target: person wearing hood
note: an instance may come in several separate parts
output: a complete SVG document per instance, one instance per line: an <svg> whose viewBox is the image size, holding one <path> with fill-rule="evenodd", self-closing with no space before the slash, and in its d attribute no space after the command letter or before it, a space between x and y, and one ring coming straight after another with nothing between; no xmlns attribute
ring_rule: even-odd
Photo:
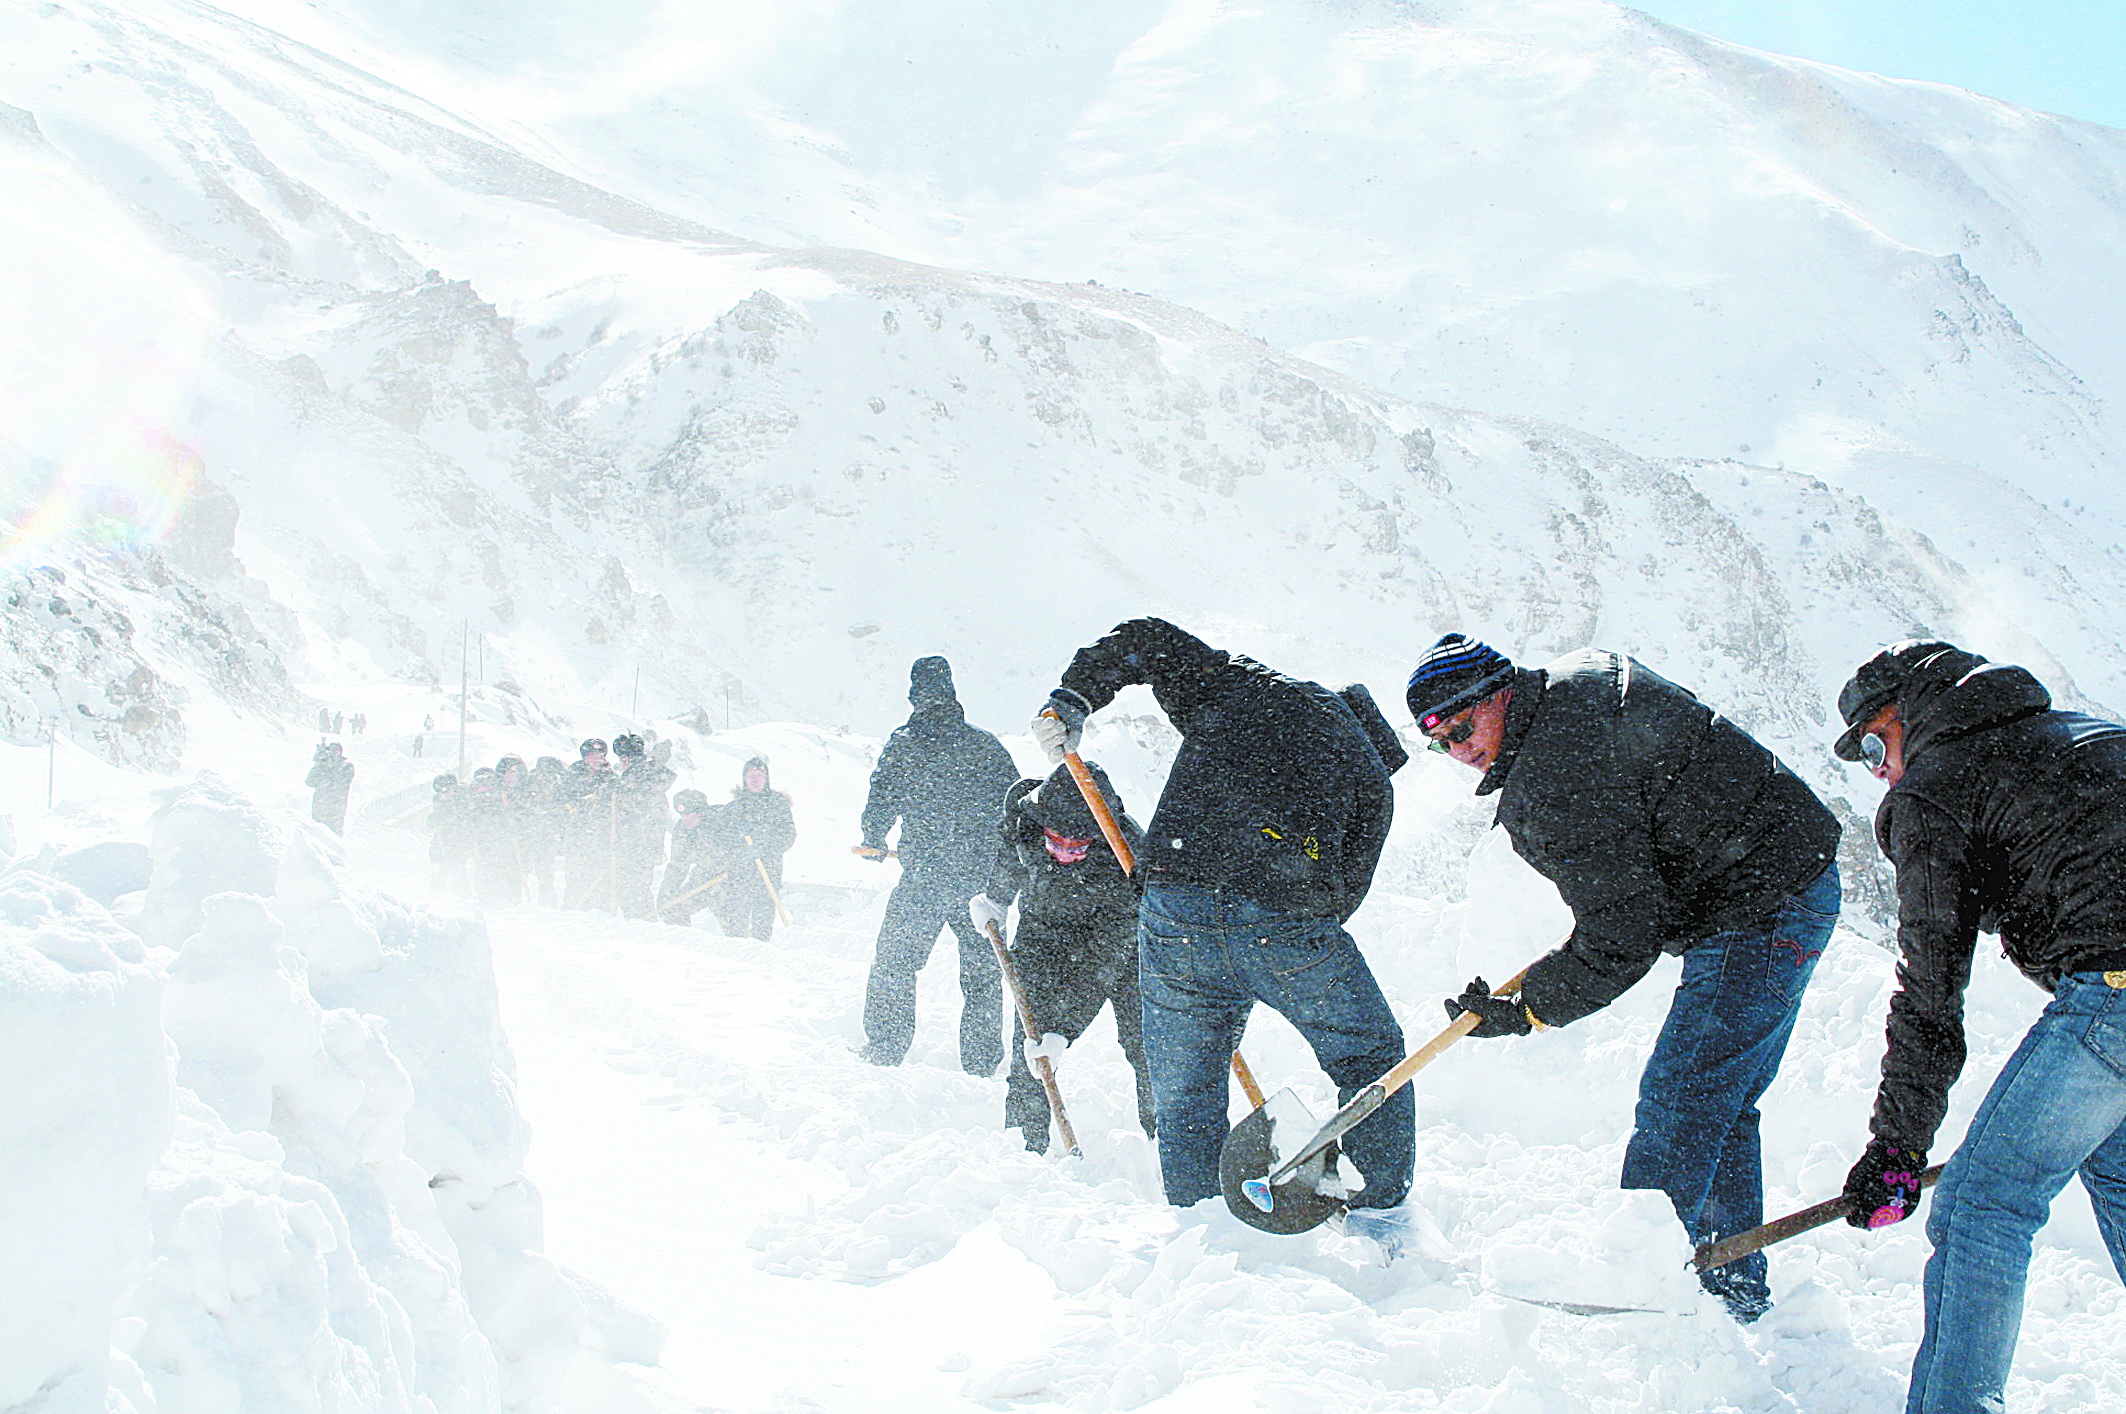
<svg viewBox="0 0 2126 1414"><path fill-rule="evenodd" d="M2126 726L2057 708L2034 675L1936 640L1908 640L1883 649L1859 668L1838 697L1845 730L1834 745L1838 757L1863 763L1889 787L1876 813L1876 840L1896 870L1899 961L1869 1142L1846 1182L1850 1224L1878 1228L1907 1218L1919 1202L1921 1174L1967 1054L1963 1005L1979 930L1998 933L2006 958L2052 998L1995 1079L1942 1173L1925 1230L1934 1249L1923 1277L1924 1328L1908 1387L1907 1414L1974 1414L2002 1409L2020 1325L2032 1240L2065 1185L2079 1173L2116 1270L2126 1280Z"/></svg>
<svg viewBox="0 0 2126 1414"><path fill-rule="evenodd" d="M899 822L898 856L902 872L887 905L865 994L863 1058L879 1065L899 1065L912 1045L915 1030L917 979L944 927L955 931L962 998L959 1039L960 1064L971 1074L991 1076L1002 1057L1002 980L990 945L968 918L968 904L986 881L1005 795L1019 777L1010 755L994 735L966 722L945 658L933 656L915 660L910 673L911 717L891 734L872 773L858 852L876 861L887 857L887 836Z"/></svg>
<svg viewBox="0 0 2126 1414"><path fill-rule="evenodd" d="M1009 948L1028 1004L1040 1030L1074 1044L1106 1005L1112 1004L1119 1043L1135 1074L1137 1112L1145 1134L1155 1135L1155 1108L1144 1047L1136 939L1137 889L1112 852L1068 767L1060 765L1048 778L1019 780L1005 797L1001 839L984 892L970 901L969 914L976 927L1002 930L1008 910L1016 899L1020 918ZM1044 1090L1028 1066L1025 1031L1014 1009L1004 1123L1020 1129L1027 1149L1039 1153L1048 1149L1050 1116ZM1144 838L1099 765L1085 763L1133 855Z"/></svg>
<svg viewBox="0 0 2126 1414"><path fill-rule="evenodd" d="M1075 749L1084 723L1128 685L1146 684L1182 738L1138 857L1140 979L1163 1184L1168 1202L1184 1207L1221 1193L1219 1160L1228 1129L1228 1063L1256 1003L1276 1009L1304 1036L1345 1102L1403 1058L1403 1032L1345 924L1367 895L1393 814L1391 771L1408 758L1362 688L1341 695L1210 645L1163 619L1126 621L1076 654L1031 729L1054 762ZM1405 1198L1414 1172L1414 1097L1405 1086L1348 1135L1344 1149L1365 1177L1352 1210L1392 1210Z"/></svg>
<svg viewBox="0 0 2126 1414"><path fill-rule="evenodd" d="M708 817L707 824L729 876L710 900L726 936L769 940L783 881L783 857L795 842L794 819L789 796L771 787L768 758L757 754L744 763L740 782L732 787L731 799Z"/></svg>
<svg viewBox="0 0 2126 1414"><path fill-rule="evenodd" d="M1498 793L1497 816L1516 853L1554 884L1575 918L1571 936L1530 966L1516 996L1494 998L1480 977L1445 1005L1450 1018L1472 1010L1482 1019L1470 1036L1503 1037L1573 1023L1602 1009L1645 976L1663 952L1682 955L1682 977L1643 1075L1620 1183L1626 1189L1663 1189L1695 1244L1738 1234L1763 1222L1759 1100L1777 1074L1804 992L1839 913L1838 823L1805 783L1745 731L1631 658L1595 648L1571 653L1538 669L1521 668L1483 642L1449 633L1428 651L1408 680L1407 704L1432 748L1481 773L1477 795ZM1739 1321L1754 1321L1770 1306L1766 1258L1755 1253L1699 1276Z"/></svg>

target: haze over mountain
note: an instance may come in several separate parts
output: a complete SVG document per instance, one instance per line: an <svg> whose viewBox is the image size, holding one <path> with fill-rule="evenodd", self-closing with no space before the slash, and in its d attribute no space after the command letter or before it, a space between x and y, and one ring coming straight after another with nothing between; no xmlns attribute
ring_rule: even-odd
<svg viewBox="0 0 2126 1414"><path fill-rule="evenodd" d="M540 7L508 23L480 5L218 8L151 0L59 5L6 22L13 268L41 272L8 307L17 510L78 531L106 481L165 513L162 569L186 585L195 632L134 632L125 668L253 711L276 671L185 660L216 613L304 681L344 671L443 673L463 620L527 689L616 694L638 664L657 711L742 694L752 713L882 725L911 655L936 648L988 665L965 674L977 713L1014 718L1083 634L1131 611L1165 611L1305 670L1385 678L1444 627L1490 633L1532 658L1595 638L1646 653L1811 757L1825 694L1856 652L1915 628L1963 634L2103 700L2121 701L2106 412L2120 137L1925 86L1880 82L1718 46L1602 3L1093 6L1080 18L918 5L779 10ZM124 719L117 664L64 704L23 667L10 712L18 741L54 713ZM990 273L811 245L857 241ZM1028 280L1098 270L1101 285Z"/></svg>

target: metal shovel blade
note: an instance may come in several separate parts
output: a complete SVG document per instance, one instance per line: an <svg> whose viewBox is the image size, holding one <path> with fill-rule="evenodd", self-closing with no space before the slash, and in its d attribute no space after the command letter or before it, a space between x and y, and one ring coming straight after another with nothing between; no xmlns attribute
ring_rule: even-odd
<svg viewBox="0 0 2126 1414"><path fill-rule="evenodd" d="M1220 1155L1220 1186L1230 1211L1242 1221L1263 1231L1291 1235L1311 1230L1342 1209L1341 1201L1317 1191L1338 1153L1334 1145L1306 1163L1289 1178L1271 1188L1262 1181L1278 1163L1274 1140L1277 1127L1269 1112L1271 1105L1297 1103L1288 1091L1247 1115L1227 1136ZM1296 1132L1311 1136L1314 1127L1302 1110ZM1261 1190L1259 1197L1249 1192L1251 1187Z"/></svg>

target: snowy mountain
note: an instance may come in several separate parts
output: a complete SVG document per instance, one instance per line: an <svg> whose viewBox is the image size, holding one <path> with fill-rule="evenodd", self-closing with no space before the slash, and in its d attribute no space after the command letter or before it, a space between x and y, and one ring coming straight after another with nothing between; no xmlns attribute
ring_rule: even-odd
<svg viewBox="0 0 2126 1414"><path fill-rule="evenodd" d="M537 693L617 697L639 666L649 700L665 712L737 696L750 714L884 725L909 656L938 649L984 665L964 674L977 715L1011 721L1086 633L1146 608L1195 622L1303 672L1386 679L1439 630L1466 626L1536 658L1595 638L1645 653L1808 760L1818 754L1821 701L1849 661L1876 641L1927 626L2027 659L2098 701L2126 701L2110 601L2116 547L1983 471L1858 433L1831 466L1661 460L1525 417L1527 389L1487 388L1483 414L1410 401L1279 352L1178 306L1101 287L972 275L852 252L754 245L578 181L465 117L319 49L204 4L72 5L12 20L5 100L15 109L18 267L51 272L12 312L24 432L13 440L15 478L78 527L97 479L190 505L182 486L219 487L218 543L185 582L246 611L299 681L351 671L443 678L467 623L511 680ZM1295 5L1274 11L1302 37L1358 12ZM1619 315L1606 360L1649 349L1648 324ZM1624 61L1538 6L1549 42ZM1689 386L1648 363L1631 376L1689 406ZM221 695L183 663L150 668L199 695ZM1767 336L1811 327L1784 310L1747 323ZM1984 544L1939 533L1957 517L1985 518ZM1279 256L1304 275L1325 267L1297 247ZM447 10L421 33L448 48ZM1956 478L1962 495L1905 495ZM24 708L13 739L42 731Z"/></svg>

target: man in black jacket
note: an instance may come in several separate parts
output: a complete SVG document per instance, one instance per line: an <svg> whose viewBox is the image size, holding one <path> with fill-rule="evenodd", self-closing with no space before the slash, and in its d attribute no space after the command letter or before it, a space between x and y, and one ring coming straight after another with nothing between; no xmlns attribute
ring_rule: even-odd
<svg viewBox="0 0 2126 1414"><path fill-rule="evenodd" d="M1497 817L1517 853L1554 883L1576 919L1568 941L1532 965L1516 997L1492 998L1479 979L1446 1007L1483 1016L1474 1036L1516 1035L1576 1021L1606 1006L1643 976L1664 951L1683 955L1683 979L1643 1076L1621 1185L1665 1190L1695 1243L1719 1240L1763 1221L1758 1100L1777 1073L1806 985L1839 912L1836 821L1803 782L1741 729L1628 657L1589 648L1538 670L1521 669L1483 643L1452 633L1441 639L1413 672L1406 699L1433 747L1484 773L1477 793L1500 793ZM1765 1259L1755 1253L1701 1278L1744 1321L1769 1308Z"/></svg>
<svg viewBox="0 0 2126 1414"><path fill-rule="evenodd" d="M1924 1272L1925 1325L1908 1392L1908 1414L2000 1410L2019 1328L2031 1241L2066 1182L2079 1170L2116 1268L2126 1278L2126 727L2052 707L2048 692L2023 668L1996 664L1937 640L1900 642L1863 664L1841 693L1840 757L1865 761L1890 788L1877 813L1877 840L1897 870L1900 961L1869 1145L1846 1181L1853 1225L1878 1228L1903 1219L1918 1203L1920 1174L1966 1056L1962 1002L1979 930L1996 931L2010 960L2053 998L1991 1087L1944 1171L1926 1229L1935 1250Z"/></svg>
<svg viewBox="0 0 2126 1414"><path fill-rule="evenodd" d="M1001 1058L1001 978L990 944L972 926L967 903L982 889L993 854L1004 797L1019 777L1011 756L994 735L966 722L944 657L916 659L910 674L911 718L889 737L871 777L859 852L875 860L886 858L886 836L899 821L898 856L903 872L886 906L866 993L864 1058L882 1066L900 1064L913 1041L917 979L944 927L955 932L963 1000L959 1046L962 1067L974 1075L991 1076Z"/></svg>
<svg viewBox="0 0 2126 1414"><path fill-rule="evenodd" d="M1106 842L1068 766L1058 766L1049 778L1018 781L1006 798L1001 842L984 891L969 902L970 917L979 929L994 923L1001 933L1007 911L1016 898L1021 916L1009 948L1042 1040L1052 1033L1073 1044L1111 1002L1118 1040L1134 1071L1139 1121L1147 1135L1155 1133L1155 1111L1144 1047L1136 936L1138 891ZM1047 1151L1050 1119L1045 1094L1026 1061L1024 1030L1014 1010L1014 1037L1005 1107L1005 1126L1020 1128L1029 1151ZM1143 838L1102 769L1086 763L1131 852L1141 849Z"/></svg>
<svg viewBox="0 0 2126 1414"><path fill-rule="evenodd" d="M1163 1179L1168 1201L1185 1206L1219 1193L1218 1162L1227 1127L1227 1065L1254 1002L1276 1008L1303 1034L1344 1101L1402 1059L1403 1035L1370 969L1343 925L1366 896L1392 816L1391 769L1406 759L1375 708L1370 727L1353 710L1372 703L1361 691L1344 697L1204 643L1168 622L1148 617L1124 623L1077 654L1032 730L1055 759L1074 746L1085 719L1130 684L1147 684L1183 739L1150 823L1138 864L1144 892L1139 917L1140 974ZM1407 1087L1351 1133L1345 1148L1366 1179L1351 1207L1386 1208L1400 1204L1411 1182L1415 1104Z"/></svg>
<svg viewBox="0 0 2126 1414"><path fill-rule="evenodd" d="M353 763L346 759L338 742L324 742L315 747L312 766L304 782L313 789L312 818L336 834L343 834L355 769Z"/></svg>

